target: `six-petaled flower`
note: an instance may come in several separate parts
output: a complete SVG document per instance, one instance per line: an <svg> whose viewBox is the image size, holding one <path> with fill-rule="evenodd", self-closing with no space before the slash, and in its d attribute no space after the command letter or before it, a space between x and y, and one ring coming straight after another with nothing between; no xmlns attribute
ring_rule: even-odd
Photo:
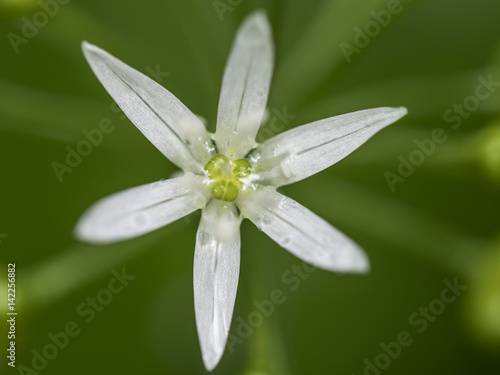
<svg viewBox="0 0 500 375"><path fill-rule="evenodd" d="M196 322L204 364L209 371L216 367L224 351L232 317L239 275L240 251L240 222L246 217L281 246L308 263L326 270L344 272L365 272L370 268L366 255L354 242L297 202L277 192L277 188L306 178L332 165L352 152L379 130L403 117L407 112L405 108L376 108L324 119L291 129L260 144L254 141L264 117L274 61L274 52L270 27L264 12L258 11L248 17L238 31L224 73L215 134L208 133L202 121L171 93L155 82L94 45L83 42L83 52L96 76L129 118L157 149L184 172L183 176L131 188L98 201L83 215L76 227L76 236L82 240L95 243L107 243L131 238L153 231L201 208L202 214L196 238L194 262L194 291Z"/></svg>

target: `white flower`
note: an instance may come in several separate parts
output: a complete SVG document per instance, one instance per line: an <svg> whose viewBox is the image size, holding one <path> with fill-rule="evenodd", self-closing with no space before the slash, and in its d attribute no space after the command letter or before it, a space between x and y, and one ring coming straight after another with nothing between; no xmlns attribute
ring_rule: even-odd
<svg viewBox="0 0 500 375"><path fill-rule="evenodd" d="M83 52L98 79L138 129L172 162L184 171L184 176L131 188L98 201L82 217L75 228L78 239L95 243L106 243L128 239L153 231L199 209L203 210L197 235L194 262L194 291L196 322L204 364L209 371L215 368L224 351L230 326L238 283L240 256L240 222L246 217L281 246L308 263L326 270L344 272L366 272L369 268L367 257L354 242L300 204L276 191L278 187L301 180L323 170L345 157L381 129L407 114L406 108L380 108L365 110L321 120L289 130L261 144L255 144L255 138L264 115L272 74L274 55L270 26L264 13L259 10L248 17L238 31L224 74L215 134L209 134L200 120L172 94L155 82L94 45L83 42Z"/></svg>

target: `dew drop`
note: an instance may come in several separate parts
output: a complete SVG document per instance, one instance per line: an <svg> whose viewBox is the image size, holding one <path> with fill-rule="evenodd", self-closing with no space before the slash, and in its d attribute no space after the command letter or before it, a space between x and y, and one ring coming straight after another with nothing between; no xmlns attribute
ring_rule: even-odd
<svg viewBox="0 0 500 375"><path fill-rule="evenodd" d="M283 160L280 164L281 170L285 177L290 178L291 178L297 175L297 172L295 168L295 164L292 157L288 157L287 159Z"/></svg>
<svg viewBox="0 0 500 375"><path fill-rule="evenodd" d="M163 189L168 180L167 178L162 178L164 179L159 180L153 184L152 185L152 189L154 190L158 190Z"/></svg>
<svg viewBox="0 0 500 375"><path fill-rule="evenodd" d="M271 225L272 221L272 220L271 216L267 215L264 215L261 219L261 224L263 227Z"/></svg>
<svg viewBox="0 0 500 375"><path fill-rule="evenodd" d="M292 241L291 237L286 237L282 239L279 242L280 246L284 247L290 244Z"/></svg>

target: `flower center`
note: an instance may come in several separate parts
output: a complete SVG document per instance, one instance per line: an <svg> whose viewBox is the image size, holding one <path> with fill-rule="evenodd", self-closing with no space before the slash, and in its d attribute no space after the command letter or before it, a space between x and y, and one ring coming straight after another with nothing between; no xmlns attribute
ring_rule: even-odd
<svg viewBox="0 0 500 375"><path fill-rule="evenodd" d="M235 200L238 196L239 191L243 186L242 179L250 175L251 171L251 165L247 159L230 160L225 156L220 153L209 160L204 169L211 182L212 195L216 199L230 202Z"/></svg>

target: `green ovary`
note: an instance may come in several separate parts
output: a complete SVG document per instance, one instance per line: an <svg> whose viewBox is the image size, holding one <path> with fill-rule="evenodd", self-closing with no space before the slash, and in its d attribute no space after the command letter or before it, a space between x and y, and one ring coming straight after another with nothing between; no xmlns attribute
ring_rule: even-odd
<svg viewBox="0 0 500 375"><path fill-rule="evenodd" d="M232 160L221 154L218 154L208 161L204 168L205 172L211 181L212 196L216 199L229 202L234 201L238 196L239 191L243 185L240 179L244 178L250 175L251 171L251 166L248 160L244 159Z"/></svg>

